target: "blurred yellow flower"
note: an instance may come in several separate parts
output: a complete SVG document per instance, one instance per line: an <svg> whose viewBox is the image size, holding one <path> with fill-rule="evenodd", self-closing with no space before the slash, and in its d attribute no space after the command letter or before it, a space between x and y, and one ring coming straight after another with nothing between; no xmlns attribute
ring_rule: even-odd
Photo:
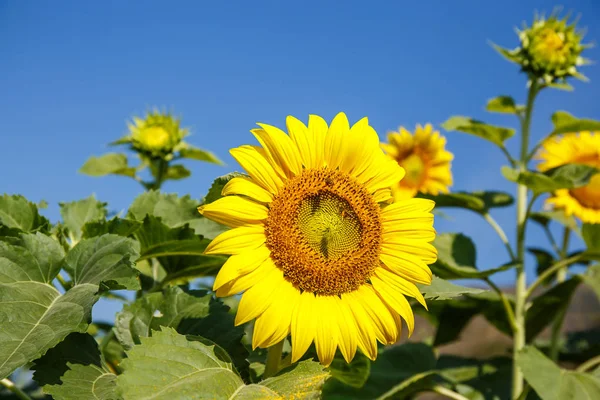
<svg viewBox="0 0 600 400"><path fill-rule="evenodd" d="M388 134L388 142L381 145L387 154L406 170L406 176L392 188L393 196L399 200L413 197L419 192L435 195L442 193L448 193L449 188L452 184L451 162L453 158L453 154L445 150L446 139L428 123L423 127L417 124L414 135L401 126L398 132L392 132Z"/></svg>
<svg viewBox="0 0 600 400"><path fill-rule="evenodd" d="M169 114L162 113L154 111L147 114L144 120L134 116L133 123L128 123L131 144L136 149L148 153L153 156L165 155L171 153L187 134L188 130L180 128L180 121Z"/></svg>
<svg viewBox="0 0 600 400"><path fill-rule="evenodd" d="M546 140L536 158L543 160L538 166L539 170L544 171L567 164L583 164L600 168L600 132L582 132L565 134L559 137L554 137ZM548 199L547 203L564 210L566 215L574 215L586 223L600 224L600 174L595 174L587 185L579 188L557 190L552 197Z"/></svg>
<svg viewBox="0 0 600 400"><path fill-rule="evenodd" d="M432 211L434 202L424 199L411 199L394 202L389 189L404 177L404 170L381 151L377 134L364 118L351 127L345 114L339 113L329 125L320 117L311 114L307 126L294 117L287 117L287 133L273 126L259 123L260 128L251 131L263 147L243 146L231 150L231 154L250 176L233 178L224 188L222 198L199 208L204 216L233 228L215 238L206 249L206 254L227 254L232 255L218 273L214 285L217 296L230 296L244 291L237 311L236 325L255 319L252 347L271 347L291 334L292 363L301 358L313 341L321 364L331 364L337 348L348 362L354 357L357 347L372 360L377 356L377 340L388 344L398 341L403 317L411 335L414 325L413 311L405 296L412 297L425 306L425 301L415 283L429 284L433 278L428 265L436 261L437 253L431 242L435 236Z"/></svg>

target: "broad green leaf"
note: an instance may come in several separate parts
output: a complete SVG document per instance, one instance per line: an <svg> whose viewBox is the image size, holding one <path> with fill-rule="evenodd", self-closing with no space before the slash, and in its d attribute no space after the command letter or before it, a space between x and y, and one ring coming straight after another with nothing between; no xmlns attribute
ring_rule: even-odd
<svg viewBox="0 0 600 400"><path fill-rule="evenodd" d="M475 315L479 314L481 310L473 306L472 302L458 301L450 301L443 303L443 305L437 317L437 328L433 343L433 346L440 346L454 341L458 339L462 331ZM429 307L431 311L433 307Z"/></svg>
<svg viewBox="0 0 600 400"><path fill-rule="evenodd" d="M214 274L220 267L226 259L225 257L205 256L203 253L209 241L196 235L193 230L185 226L170 228L163 223L161 219L153 216L147 216L142 225L135 233L136 238L140 241L142 260L156 257L169 276L182 277L190 277Z"/></svg>
<svg viewBox="0 0 600 400"><path fill-rule="evenodd" d="M573 216L566 216L563 210L553 210L551 211L545 211L535 212L530 214L530 219L539 224L545 227L549 226L550 221L554 221L564 226L569 228L579 236L582 236L579 228L577 222Z"/></svg>
<svg viewBox="0 0 600 400"><path fill-rule="evenodd" d="M130 207L128 213L128 218L134 219L138 221L143 221L146 216L150 215L161 218L162 222L170 228L176 228L188 224L194 230L196 234L201 235L205 238L212 239L229 228L207 219L200 215L197 209L201 202L193 199L188 196L179 197L175 194L165 194L158 191L151 190L142 194L136 198Z"/></svg>
<svg viewBox="0 0 600 400"><path fill-rule="evenodd" d="M589 252L600 253L600 224L590 224L586 223L582 225L582 236Z"/></svg>
<svg viewBox="0 0 600 400"><path fill-rule="evenodd" d="M332 377L346 385L357 388L361 388L366 382L370 374L371 361L366 356L359 352L357 352L353 360L348 364L343 358L338 355L335 357L329 368Z"/></svg>
<svg viewBox="0 0 600 400"><path fill-rule="evenodd" d="M517 105L512 97L508 96L499 96L489 100L486 106L486 110L490 112L503 113L514 114L518 114L524 107L521 105Z"/></svg>
<svg viewBox="0 0 600 400"><path fill-rule="evenodd" d="M91 156L80 169L79 172L86 175L99 177L111 174L133 177L135 176L135 168L128 166L128 161L125 154L117 153L108 153L99 157Z"/></svg>
<svg viewBox="0 0 600 400"><path fill-rule="evenodd" d="M420 197L427 198L434 200L436 204L436 207L452 207L465 208L480 213L486 213L490 208L505 207L513 204L514 200L510 194L497 191L487 191L483 192L457 192L445 194L431 195L421 194Z"/></svg>
<svg viewBox="0 0 600 400"><path fill-rule="evenodd" d="M555 320L557 315L564 314L576 289L581 281L580 277L574 277L553 287L535 298L532 303L526 314L526 340L530 341L536 337L545 327Z"/></svg>
<svg viewBox="0 0 600 400"><path fill-rule="evenodd" d="M80 240L82 236L82 228L86 223L94 221L105 220L107 212L106 209L106 203L99 202L94 195L82 200L66 203L59 203L61 215L63 219L63 223L66 228L70 238L76 242Z"/></svg>
<svg viewBox="0 0 600 400"><path fill-rule="evenodd" d="M62 375L69 369L66 363L87 365L92 364L97 366L101 366L101 360L97 342L92 336L86 333L79 333L75 332L70 334L61 342L49 350L40 358L34 361L32 369L34 372L33 378L40 386L60 384Z"/></svg>
<svg viewBox="0 0 600 400"><path fill-rule="evenodd" d="M248 353L241 342L244 332L243 327L234 327L234 316L228 312L229 308L205 292L199 291L194 291L187 293L178 287L172 287L159 292L147 294L129 305L125 305L122 311L117 314L114 332L119 340L127 350L140 342L140 338L150 336L152 332L163 326L175 328L179 333L202 336L216 343L227 351L233 359L238 371L247 369L248 365L246 359Z"/></svg>
<svg viewBox="0 0 600 400"><path fill-rule="evenodd" d="M600 130L600 121L587 119L580 119L575 117L569 113L564 111L557 111L552 116L552 120L554 127L552 133L548 136L552 136L567 133L574 133L584 131L595 131Z"/></svg>
<svg viewBox="0 0 600 400"><path fill-rule="evenodd" d="M438 256L437 260L431 267L432 271L440 277L444 279L450 279L467 278L471 279L484 278L492 275L498 272L513 268L515 264L508 264L497 268L480 271L475 267L476 253L475 246L471 239L463 234L451 233L444 233L437 235L433 243L438 252Z"/></svg>
<svg viewBox="0 0 600 400"><path fill-rule="evenodd" d="M139 243L131 239L116 235L107 234L100 236L80 241L65 257L63 268L69 273L76 285L87 283L100 286L101 291L112 289L125 289L134 290L139 289L138 274L133 261L139 257Z"/></svg>
<svg viewBox="0 0 600 400"><path fill-rule="evenodd" d="M450 282L434 276L431 285L425 285L417 284L419 289L426 299L431 300L446 300L467 294L477 294L485 292L485 290L481 289L466 287L457 285Z"/></svg>
<svg viewBox="0 0 600 400"><path fill-rule="evenodd" d="M429 346L421 343L406 343L401 345L397 345L386 348L371 365L370 374L365 384L360 388L346 385L336 379L331 379L326 382L323 391L323 398L327 400L342 399L382 399L397 396L403 398L427 386L429 382L428 378L434 373L436 360L432 350Z"/></svg>
<svg viewBox="0 0 600 400"><path fill-rule="evenodd" d="M120 398L116 392L116 384L117 376L96 365L91 364L87 365L67 363L69 369L61 378L62 384L48 385L44 387L44 392L52 396L53 400L69 400L73 399L84 400L95 400L99 399L106 400L119 400Z"/></svg>
<svg viewBox="0 0 600 400"><path fill-rule="evenodd" d="M185 336L177 334L174 329L165 327L160 331L153 332L152 336L141 339L141 344L135 346L127 352L127 357L122 364L124 371L117 379L118 390L123 397L129 400L150 399L197 398L200 393L203 398L232 399L270 399L291 398L304 399L317 398L321 386L328 375L319 364L309 361L305 361L292 366L277 375L258 384L246 385L234 369L230 358L223 349L206 339L196 336ZM161 368L156 368L156 359L161 359Z"/></svg>
<svg viewBox="0 0 600 400"><path fill-rule="evenodd" d="M236 177L241 177L246 175L237 172L233 172L228 174L227 174L217 178L214 180L209 190L202 203L203 205L211 203L218 199L222 197L222 191L225 185L232 179Z"/></svg>
<svg viewBox="0 0 600 400"><path fill-rule="evenodd" d="M537 262L536 269L536 274L539 276L556 262L556 261L553 255L547 251L543 249L534 247L531 247L526 250L535 257ZM547 278L544 282L545 285L549 284L554 278L555 274Z"/></svg>
<svg viewBox="0 0 600 400"><path fill-rule="evenodd" d="M459 131L483 138L501 147L503 146L504 141L513 136L515 132L514 129L489 125L477 120L463 116L453 116L441 125L446 131Z"/></svg>
<svg viewBox="0 0 600 400"><path fill-rule="evenodd" d="M0 224L10 228L17 229L24 232L47 231L50 224L48 220L39 214L38 208L35 204L30 202L24 197L20 195L11 195L5 194L0 197Z"/></svg>
<svg viewBox="0 0 600 400"><path fill-rule="evenodd" d="M82 233L83 238L89 238L99 236L106 234L113 234L126 237L132 235L141 225L140 221L129 219L123 219L116 217L109 220L106 220L89 222L84 225L83 224Z"/></svg>
<svg viewBox="0 0 600 400"><path fill-rule="evenodd" d="M527 346L521 352L516 355L516 360L526 379L542 400L562 400L595 399L600 398L600 379L591 374L582 373L574 371L566 370L560 368L537 349L531 346Z"/></svg>
<svg viewBox="0 0 600 400"><path fill-rule="evenodd" d="M593 289L597 296L600 300L600 264L596 264L588 268L585 273L581 275L581 277L585 283Z"/></svg>
<svg viewBox="0 0 600 400"><path fill-rule="evenodd" d="M597 169L590 166L578 164L567 164L542 173L531 171L526 171L520 172L504 165L501 170L504 177L509 180L526 186L536 194L555 191L561 189L570 189L586 185L594 174L597 173Z"/></svg>
<svg viewBox="0 0 600 400"><path fill-rule="evenodd" d="M184 179L184 178L188 177L192 174L191 173L185 166L181 165L173 165L168 168L166 172L165 179L176 180Z"/></svg>
<svg viewBox="0 0 600 400"><path fill-rule="evenodd" d="M179 153L180 157L190 159L212 163L214 164L223 165L223 162L215 155L211 152L197 148L188 144L187 143L185 148L181 149Z"/></svg>

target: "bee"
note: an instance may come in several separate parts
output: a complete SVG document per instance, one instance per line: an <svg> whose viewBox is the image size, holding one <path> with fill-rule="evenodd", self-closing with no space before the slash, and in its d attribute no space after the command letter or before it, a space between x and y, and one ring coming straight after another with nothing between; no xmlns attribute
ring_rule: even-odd
<svg viewBox="0 0 600 400"><path fill-rule="evenodd" d="M325 181L325 182L328 186L332 186L334 182L333 181L331 178L327 177L326 177L324 181Z"/></svg>

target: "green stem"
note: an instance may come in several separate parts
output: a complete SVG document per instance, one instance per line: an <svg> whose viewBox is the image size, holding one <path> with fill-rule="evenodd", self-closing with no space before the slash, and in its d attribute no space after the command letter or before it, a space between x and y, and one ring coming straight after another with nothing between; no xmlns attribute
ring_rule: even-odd
<svg viewBox="0 0 600 400"><path fill-rule="evenodd" d="M5 379L0 380L0 384L16 395L19 399L26 400L33 400L28 395L19 388L11 381L9 379L5 378Z"/></svg>
<svg viewBox="0 0 600 400"><path fill-rule="evenodd" d="M515 319L516 329L514 333L513 352L512 398L517 399L523 390L524 386L524 379L523 374L518 364L516 355L520 352L525 345L525 309L527 289L525 263L525 231L527 219L528 191L525 185L519 184L517 190L517 258L520 262L516 269L515 306ZM537 80L531 79L530 83L524 117L522 121L521 130L521 145L519 163L519 172L524 172L527 168L527 161L529 142L529 134L534 101L538 91L538 85Z"/></svg>
<svg viewBox="0 0 600 400"><path fill-rule="evenodd" d="M160 190L164 180L165 174L168 168L168 161L165 160L161 158L157 162L157 170L154 183L151 185L153 190Z"/></svg>
<svg viewBox="0 0 600 400"><path fill-rule="evenodd" d="M440 394L448 398L456 400L468 400L468 398L443 386L438 384L432 387L431 390L436 393Z"/></svg>
<svg viewBox="0 0 600 400"><path fill-rule="evenodd" d="M536 288L544 282L544 280L561 269L570 265L578 261L582 258L582 254L578 254L573 256L559 261L539 275L532 285L526 290L526 298L530 297L533 293Z"/></svg>
<svg viewBox="0 0 600 400"><path fill-rule="evenodd" d="M505 246L509 254L512 261L517 261L516 256L511 246L505 233L500 225L496 221L489 213L483 213L483 217L496 232Z"/></svg>
<svg viewBox="0 0 600 400"><path fill-rule="evenodd" d="M514 312L512 307L506 296L497 285L492 282L489 277L484 279L488 284L499 296L501 300L507 315L511 327L514 333L517 329Z"/></svg>
<svg viewBox="0 0 600 400"><path fill-rule="evenodd" d="M557 361L560 352L559 346L561 330L566 312L566 306L561 312L557 314L553 322L551 330L551 334L550 351L549 356L553 361ZM570 228L564 227L562 246L559 253L561 260L564 260L567 256L570 237ZM556 282L558 285L566 280L567 270L567 266L564 266L557 271Z"/></svg>
<svg viewBox="0 0 600 400"><path fill-rule="evenodd" d="M285 339L278 343L268 348L267 358L266 363L265 370L262 378L267 378L273 376L279 371L283 348L283 346Z"/></svg>
<svg viewBox="0 0 600 400"><path fill-rule="evenodd" d="M559 255L560 255L560 249L557 244L548 226L544 226L544 231L554 251Z"/></svg>
<svg viewBox="0 0 600 400"><path fill-rule="evenodd" d="M599 355L588 360L579 366L577 369L578 372L585 372L598 365L600 365L600 355Z"/></svg>

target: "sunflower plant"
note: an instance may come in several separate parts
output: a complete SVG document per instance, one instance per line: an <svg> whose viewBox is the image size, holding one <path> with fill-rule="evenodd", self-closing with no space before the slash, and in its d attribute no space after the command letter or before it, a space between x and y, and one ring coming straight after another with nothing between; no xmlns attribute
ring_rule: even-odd
<svg viewBox="0 0 600 400"><path fill-rule="evenodd" d="M34 204L18 194L0 196L0 396L23 399L403 399L429 392L451 399L557 399L600 398L600 359L593 339L574 345L560 335L569 300L579 285L588 284L600 296L600 269L594 263L600 256L600 121L578 118L562 110L552 114L554 130L536 145L529 146L531 118L536 97L551 88L563 88L569 78L581 76L575 68L584 47L574 25L554 15L519 33L520 47L513 51L497 48L526 73L528 92L524 106L507 96L492 98L486 110L514 117L520 129L496 126L464 116L450 117L440 128L474 135L498 147L508 159L500 173L516 186L516 196L495 190L471 192L456 190L451 164L458 161L446 147L451 138L429 123L378 134L365 116L352 123L344 112L328 120L315 114L301 119L289 115L281 127L260 123L251 132L254 142L230 149L239 170L217 178L202 199L161 192L166 179L183 179L191 173L177 161L188 158L220 164L218 157L185 142L188 132L173 115L152 110L143 118L133 118L124 137L111 144L127 146L140 163L131 167L124 152L89 158L80 171L93 176L113 174L131 177L145 187L123 215L108 217L107 204L93 197L60 204L61 220L54 224L42 215L44 204ZM436 232L435 215L445 208L467 209L484 219L501 240L508 258L487 269L477 269L475 243L461 232ZM475 360L446 354L440 346L456 341L468 322L479 314L514 341L503 355ZM100 299L123 302L112 323L92 321L93 307ZM504 231L507 222L494 219L495 209L516 204L515 239L512 243ZM529 248L526 243L528 222L536 222L549 238L548 248ZM506 270L517 274L514 295L499 289L492 276ZM537 259L536 279L527 286L528 252ZM519 155L512 155L504 143L515 135L522 141ZM573 238L582 237L585 248L572 251ZM556 363L566 360L579 364L574 371ZM544 342L538 336L548 327L551 337ZM555 238L556 225L562 227L562 241Z"/></svg>

